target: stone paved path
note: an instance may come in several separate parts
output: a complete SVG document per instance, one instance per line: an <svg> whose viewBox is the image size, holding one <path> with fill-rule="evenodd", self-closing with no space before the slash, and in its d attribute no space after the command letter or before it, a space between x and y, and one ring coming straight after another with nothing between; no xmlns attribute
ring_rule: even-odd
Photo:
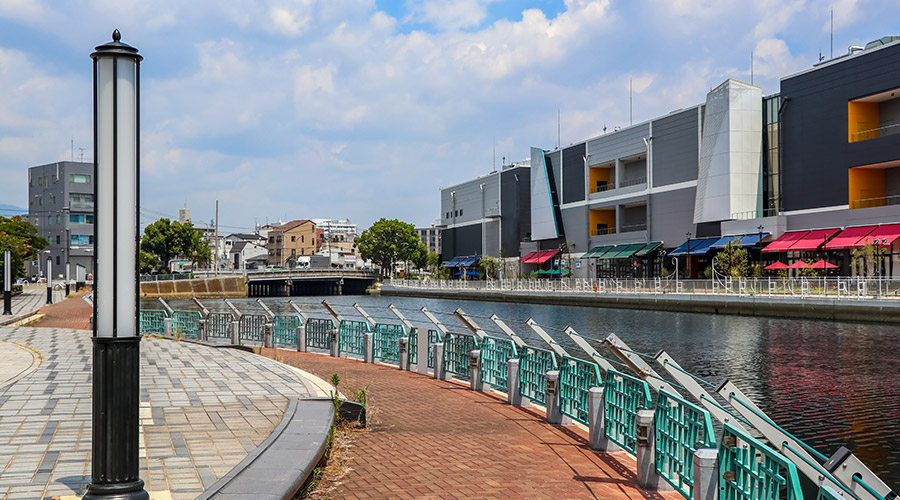
<svg viewBox="0 0 900 500"><path fill-rule="evenodd" d="M141 343L141 475L149 491L172 495L174 499L192 499L225 474L271 433L283 414L288 398L314 395L314 388L294 369L254 354L236 350L211 348L190 343L144 337ZM21 378L0 388L0 500L45 498L82 494L90 480L91 416L91 332L61 328L0 327L0 344L29 346L36 352L41 364ZM17 362L24 353L7 349L0 351L0 365ZM74 308L83 299L73 299Z"/></svg>
<svg viewBox="0 0 900 500"><path fill-rule="evenodd" d="M23 293L13 296L11 304L12 308L12 316L0 315L0 326L13 318L20 319L37 311L42 307L46 305L46 285L24 285ZM55 289L53 293L53 299L54 303L64 302L65 296L64 289ZM0 307L0 312L2 312L2 307Z"/></svg>
<svg viewBox="0 0 900 500"><path fill-rule="evenodd" d="M384 365L368 364L353 360L331 358L324 355L281 350L277 353L285 362L311 372L326 380L337 372L342 383L358 389L368 386L368 399L375 412L376 423L355 438L348 464L353 470L328 495L332 498L361 499L390 498L454 499L565 499L586 498L609 499L680 499L680 495L673 492L660 493L643 491L635 487L635 460L625 452L597 453L586 447L586 432L574 426L553 426L545 423L541 407L518 409L506 404L505 397L472 391L458 383L438 380Z"/></svg>

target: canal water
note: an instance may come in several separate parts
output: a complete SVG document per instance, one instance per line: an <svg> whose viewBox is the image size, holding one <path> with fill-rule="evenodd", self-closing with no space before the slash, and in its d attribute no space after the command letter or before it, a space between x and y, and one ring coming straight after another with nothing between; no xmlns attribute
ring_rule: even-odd
<svg viewBox="0 0 900 500"><path fill-rule="evenodd" d="M531 317L570 352L586 357L562 331L568 325L593 342L603 356L613 357L598 341L614 332L634 350L652 355L663 348L685 369L717 385L727 378L736 384L780 425L829 457L841 444L849 448L895 489L900 486L900 326L770 318L662 312L401 297L360 296L294 297L294 302L315 317L329 317L320 303L323 297L347 318L362 319L351 306L358 301L374 319L395 323L400 322L386 307L392 303L417 326L434 328L418 310L425 305L452 331L468 331L450 313L459 306L491 335L506 337L488 318L496 314L531 345L547 347L524 322ZM285 298L263 299L276 312L293 313ZM230 300L242 311L263 312L253 299ZM222 300L207 300L204 305L214 311L229 311ZM188 301L170 301L174 309L198 309ZM156 301L144 301L143 308L161 308ZM650 365L663 373L655 362Z"/></svg>

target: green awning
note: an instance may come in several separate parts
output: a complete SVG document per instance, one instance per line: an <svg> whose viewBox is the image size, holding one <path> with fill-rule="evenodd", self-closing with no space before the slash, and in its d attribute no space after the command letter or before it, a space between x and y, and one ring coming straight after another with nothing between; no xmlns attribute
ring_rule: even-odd
<svg viewBox="0 0 900 500"><path fill-rule="evenodd" d="M596 258L610 250L615 247L612 245L607 245L605 246L599 246L593 248L582 256L582 258Z"/></svg>
<svg viewBox="0 0 900 500"><path fill-rule="evenodd" d="M662 242L652 242L648 244L643 248L634 254L636 257L642 257L655 250L662 245Z"/></svg>
<svg viewBox="0 0 900 500"><path fill-rule="evenodd" d="M604 259L608 259L629 258L636 252L647 245L644 243L635 243L637 244L621 245L616 247L615 249L608 252L601 257Z"/></svg>

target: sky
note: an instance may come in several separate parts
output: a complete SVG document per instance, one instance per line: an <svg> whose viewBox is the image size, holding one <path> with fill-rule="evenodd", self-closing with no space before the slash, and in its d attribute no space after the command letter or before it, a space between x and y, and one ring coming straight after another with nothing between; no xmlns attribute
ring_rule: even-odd
<svg viewBox="0 0 900 500"><path fill-rule="evenodd" d="M486 174L506 161L526 159L532 146L550 149L575 142L703 102L708 91L729 78L751 81L767 95L779 92L779 80L831 55L831 13L833 9L833 55L886 35L900 35L900 1L852 0L520 0L214 0L0 0L0 203L27 207L27 167L71 159L93 161L92 141L91 52L119 28L123 42L136 46L144 57L141 69L141 218L144 225L164 216L177 218L179 208L191 208L194 220L213 220L217 199L222 232L250 231L254 225L306 218L349 218L363 229L384 216L427 227L440 217L439 189Z"/></svg>

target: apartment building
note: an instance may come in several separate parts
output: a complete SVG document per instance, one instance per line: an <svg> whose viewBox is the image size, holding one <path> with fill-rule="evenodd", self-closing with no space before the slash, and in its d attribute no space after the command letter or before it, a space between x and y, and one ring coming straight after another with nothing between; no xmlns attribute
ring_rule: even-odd
<svg viewBox="0 0 900 500"><path fill-rule="evenodd" d="M297 257L316 255L316 226L314 222L308 219L303 219L289 222L271 229L268 233L267 249L268 253L267 265L286 267L292 267L297 261Z"/></svg>

